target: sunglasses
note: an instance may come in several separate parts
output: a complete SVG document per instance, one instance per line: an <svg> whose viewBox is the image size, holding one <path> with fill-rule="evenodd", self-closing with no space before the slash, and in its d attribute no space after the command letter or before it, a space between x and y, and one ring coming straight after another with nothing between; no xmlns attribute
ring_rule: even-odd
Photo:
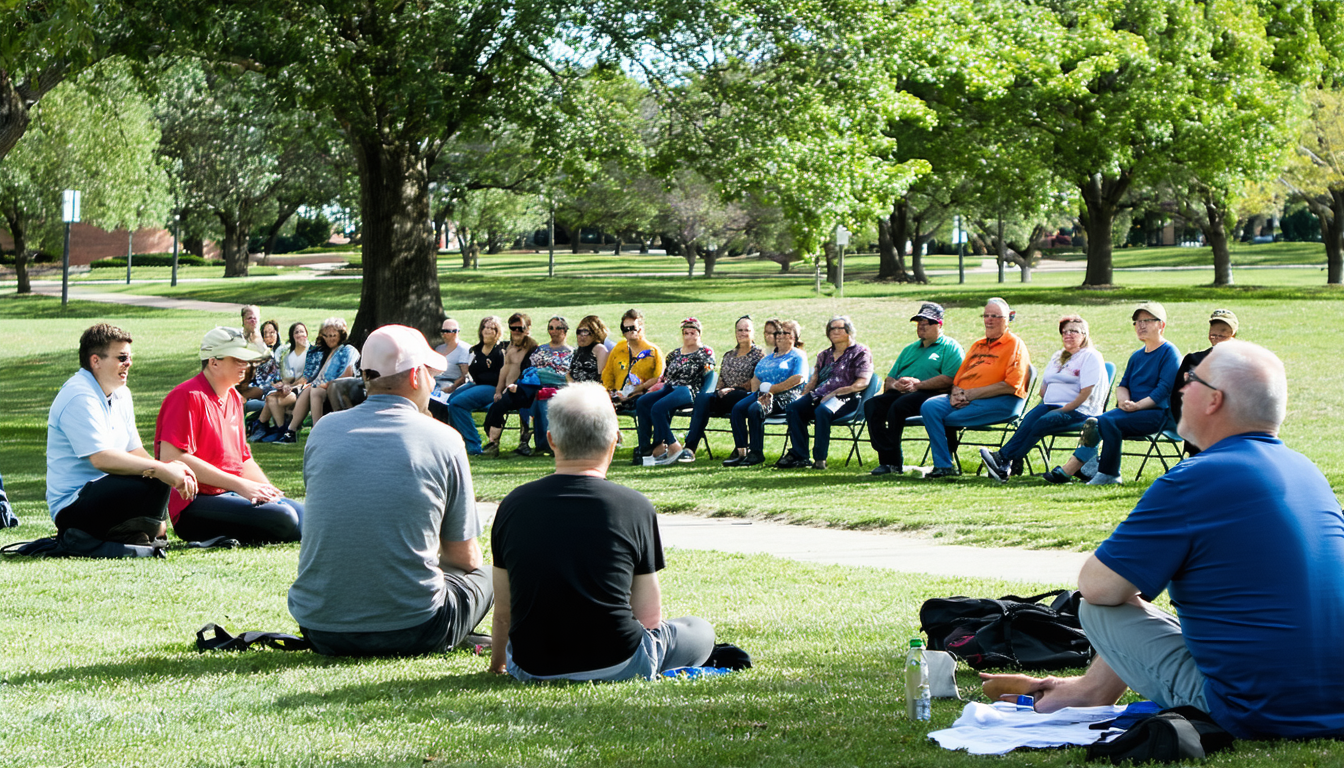
<svg viewBox="0 0 1344 768"><path fill-rule="evenodd" d="M514 326L512 325L508 327L512 332L521 333L526 332L526 326Z"/></svg>
<svg viewBox="0 0 1344 768"><path fill-rule="evenodd" d="M459 333L460 329L454 328L448 329L450 328L441 329L441 333L446 334L452 334Z"/></svg>
<svg viewBox="0 0 1344 768"><path fill-rule="evenodd" d="M623 333L637 332L638 327L634 325L627 326L622 324L621 329Z"/></svg>
<svg viewBox="0 0 1344 768"><path fill-rule="evenodd" d="M569 328L562 326L548 326L548 331L567 331Z"/></svg>
<svg viewBox="0 0 1344 768"><path fill-rule="evenodd" d="M120 363L124 364L125 363L131 362L133 358L131 354L127 353L121 353L114 358ZM111 359L110 356L100 355L100 357L104 357L106 359Z"/></svg>
<svg viewBox="0 0 1344 768"><path fill-rule="evenodd" d="M580 328L576 333L580 336L586 336L594 334L592 331L586 328Z"/></svg>

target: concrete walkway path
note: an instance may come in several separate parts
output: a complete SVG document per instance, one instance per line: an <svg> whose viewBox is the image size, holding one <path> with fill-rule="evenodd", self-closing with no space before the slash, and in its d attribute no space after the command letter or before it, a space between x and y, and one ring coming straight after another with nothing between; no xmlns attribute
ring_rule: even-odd
<svg viewBox="0 0 1344 768"><path fill-rule="evenodd" d="M909 573L1036 582L1076 588L1078 572L1089 553L1005 548L989 548L936 544L922 538L900 533L819 528L737 518L715 518L678 514L659 514L660 536L665 547L749 554L764 554L806 562L871 567ZM498 504L479 501L478 509L492 519Z"/></svg>
<svg viewBox="0 0 1344 768"><path fill-rule="evenodd" d="M151 295L112 293L92 291L72 286L68 292L68 298L72 300L88 301L168 309L178 309L207 312L223 312L237 314L244 304L238 303L190 300ZM61 287L59 281L53 285L44 283L40 284L35 281L33 285L33 293L57 297L61 296Z"/></svg>

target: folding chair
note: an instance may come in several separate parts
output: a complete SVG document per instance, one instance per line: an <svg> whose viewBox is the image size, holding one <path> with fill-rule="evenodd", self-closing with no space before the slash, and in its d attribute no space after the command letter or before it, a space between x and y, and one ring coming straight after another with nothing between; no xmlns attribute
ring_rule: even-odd
<svg viewBox="0 0 1344 768"><path fill-rule="evenodd" d="M1081 427L1074 427L1049 434L1039 442L1036 447L1041 456L1043 463L1048 468L1051 464L1051 456L1054 450L1055 443L1058 438L1071 438L1076 441L1081 435ZM1111 362L1106 362L1105 367L1108 377L1109 386L1105 400L1101 410L1102 414L1107 411L1115 390L1115 377L1116 365ZM1048 447L1046 443L1047 438L1049 442Z"/></svg>

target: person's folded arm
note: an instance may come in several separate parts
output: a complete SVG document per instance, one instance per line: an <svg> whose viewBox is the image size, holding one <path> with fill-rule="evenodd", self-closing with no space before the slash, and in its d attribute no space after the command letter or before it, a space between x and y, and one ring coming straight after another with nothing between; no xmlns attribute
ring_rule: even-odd
<svg viewBox="0 0 1344 768"><path fill-rule="evenodd" d="M1085 561L1080 573L1078 583L1082 597L1090 604L1101 606L1114 606L1123 604L1132 600L1140 594L1138 588L1102 562L1094 553Z"/></svg>
<svg viewBox="0 0 1344 768"><path fill-rule="evenodd" d="M656 573L635 575L632 582L631 593L631 606L637 620L646 628L651 630L659 627L662 621L660 584Z"/></svg>

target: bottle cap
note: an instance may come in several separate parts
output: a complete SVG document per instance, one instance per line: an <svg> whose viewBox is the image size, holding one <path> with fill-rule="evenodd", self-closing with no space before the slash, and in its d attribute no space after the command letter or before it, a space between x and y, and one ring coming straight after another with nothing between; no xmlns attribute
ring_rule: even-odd
<svg viewBox="0 0 1344 768"><path fill-rule="evenodd" d="M912 649L917 647L922 648L924 644L923 640L919 638L912 638L909 644Z"/></svg>

